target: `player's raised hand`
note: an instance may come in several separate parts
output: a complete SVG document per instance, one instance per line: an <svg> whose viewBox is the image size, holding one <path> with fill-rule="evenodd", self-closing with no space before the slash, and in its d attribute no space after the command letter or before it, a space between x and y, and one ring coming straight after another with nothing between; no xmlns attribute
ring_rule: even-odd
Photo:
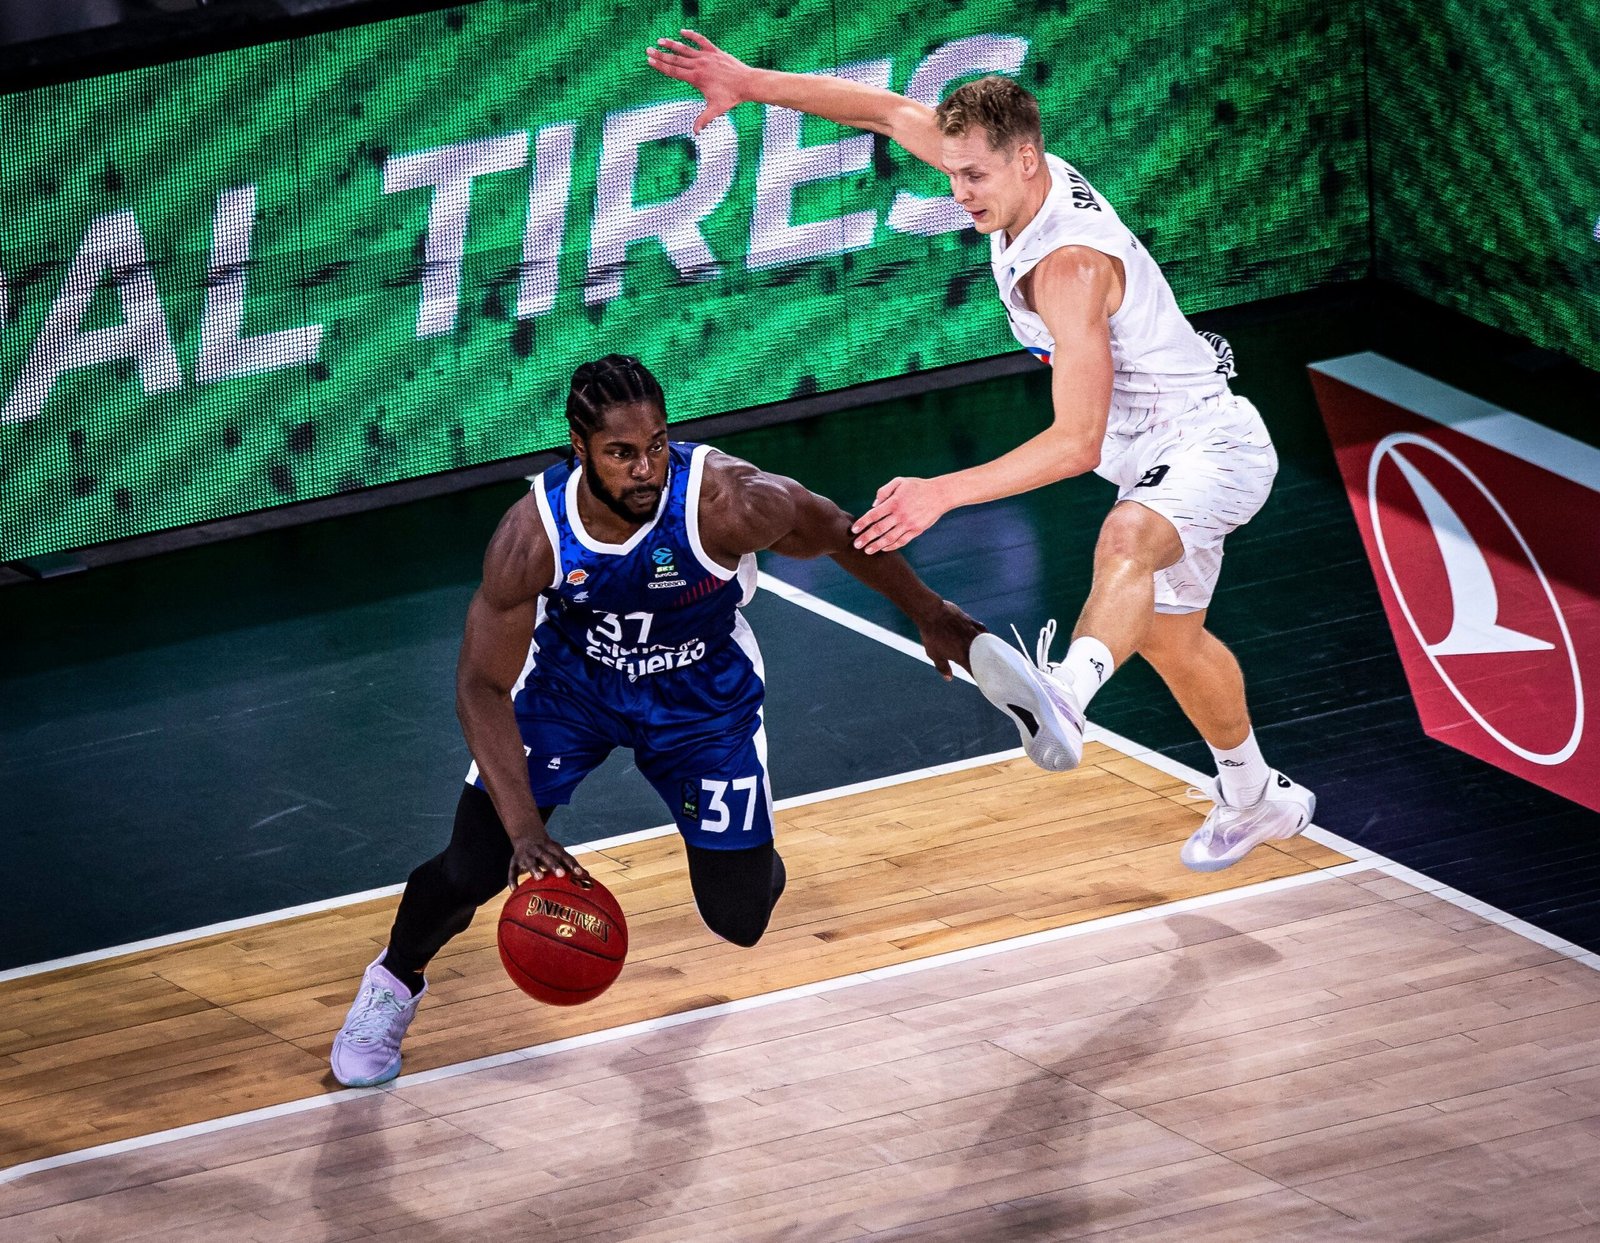
<svg viewBox="0 0 1600 1243"><path fill-rule="evenodd" d="M853 524L854 546L870 554L897 550L932 526L947 510L936 481L917 478L895 478L880 488L873 506Z"/></svg>
<svg viewBox="0 0 1600 1243"><path fill-rule="evenodd" d="M698 32L683 28L680 33L687 42L665 37L658 39L657 46L646 49L648 64L665 75L689 83L703 94L707 106L694 122L693 131L697 135L710 122L736 105L750 99L743 86L751 68Z"/></svg>

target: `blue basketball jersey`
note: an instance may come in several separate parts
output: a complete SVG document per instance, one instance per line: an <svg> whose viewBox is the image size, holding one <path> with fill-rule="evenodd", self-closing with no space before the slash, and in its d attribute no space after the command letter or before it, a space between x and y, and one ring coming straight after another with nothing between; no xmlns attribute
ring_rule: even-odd
<svg viewBox="0 0 1600 1243"><path fill-rule="evenodd" d="M749 632L737 611L754 589L755 557L747 556L735 570L711 560L699 539L699 505L702 477L710 446L670 442L668 474L655 516L621 545L595 539L583 526L577 498L583 472L575 459L545 471L533 484L540 516L555 555L556 573L542 596L530 665L542 674L566 675L588 688L623 681L644 692L654 680L695 678L724 667L723 650Z"/></svg>
<svg viewBox="0 0 1600 1243"><path fill-rule="evenodd" d="M773 810L763 715L762 659L753 633L737 609L755 592L755 556L746 555L734 570L709 558L699 538L699 495L709 446L671 442L666 482L654 517L621 545L602 542L584 528L577 504L583 473L575 460L547 470L532 484L540 520L554 553L555 573L539 598L532 644L512 701L526 756L530 788L539 807L565 805L580 782L617 746L632 749L637 767L665 801L687 842L711 849L741 849L772 840ZM466 780L483 785L475 762Z"/></svg>

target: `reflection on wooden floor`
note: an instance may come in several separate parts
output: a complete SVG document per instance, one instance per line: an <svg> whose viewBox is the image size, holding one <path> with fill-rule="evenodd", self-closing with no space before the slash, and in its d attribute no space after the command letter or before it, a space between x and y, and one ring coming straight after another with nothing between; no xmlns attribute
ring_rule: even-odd
<svg viewBox="0 0 1600 1243"><path fill-rule="evenodd" d="M1593 1172L1600 1162L1600 973L1376 871L1358 871L1190 912L1107 929L343 1102L335 1106L32 1176L0 1192L0 1211L18 1238L317 1239L801 1240L1274 1240L1581 1240L1600 1236Z"/></svg>
<svg viewBox="0 0 1600 1243"><path fill-rule="evenodd" d="M619 982L600 1000L568 1011L539 1007L515 991L498 964L491 908L434 964L430 990L406 1044L406 1071L415 1072L589 1032L1344 862L1334 851L1299 840L1260 850L1230 871L1204 877L1181 868L1176 852L1205 807L1186 798L1184 783L1095 743L1081 769L1061 777L1041 773L1023 760L994 764L780 812L778 834L791 882L766 939L752 951L717 942L694 913L677 837L662 837L586 856L589 867L616 892L630 918L631 958ZM363 968L386 938L395 900L389 899L0 985L0 1167L333 1091L325 1055Z"/></svg>

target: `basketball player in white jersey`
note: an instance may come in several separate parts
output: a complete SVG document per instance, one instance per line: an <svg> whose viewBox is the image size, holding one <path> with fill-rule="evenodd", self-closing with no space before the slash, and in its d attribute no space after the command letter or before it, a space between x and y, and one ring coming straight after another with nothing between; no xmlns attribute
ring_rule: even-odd
<svg viewBox="0 0 1600 1243"><path fill-rule="evenodd" d="M1227 534L1260 510L1277 471L1277 457L1256 408L1228 389L1232 351L1199 335L1183 316L1160 269L1102 196L1069 163L1043 152L1038 100L1010 79L989 76L960 88L935 109L886 90L836 78L753 69L691 30L647 52L651 66L698 89L707 100L696 130L742 101L779 105L885 135L948 176L953 197L990 241L993 270L1014 336L1052 370L1053 425L990 462L931 479L893 478L855 525L857 547L876 553L900 548L954 508L1007 497L1091 471L1118 485L1118 500L1099 531L1092 587L1062 662L1047 659L1056 623L1044 627L1033 660L992 635L978 635L971 650L971 670L983 693L1018 725L1029 757L1052 772L1073 768L1082 758L1085 708L1114 670L1138 652L1154 666L1214 753L1219 775L1208 791L1216 806L1180 852L1186 866L1208 871L1230 866L1263 841L1292 837L1311 823L1314 794L1267 765L1251 727L1240 669L1231 652L1204 627Z"/></svg>

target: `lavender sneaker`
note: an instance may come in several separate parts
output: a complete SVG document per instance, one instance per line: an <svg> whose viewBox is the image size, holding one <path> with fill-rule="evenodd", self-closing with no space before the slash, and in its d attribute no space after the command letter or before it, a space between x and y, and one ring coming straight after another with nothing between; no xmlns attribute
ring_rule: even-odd
<svg viewBox="0 0 1600 1243"><path fill-rule="evenodd" d="M365 969L358 994L333 1042L330 1063L335 1078L346 1087L374 1086L392 1080L399 1074L401 1063L400 1045L426 987L414 996L383 964L381 955Z"/></svg>

